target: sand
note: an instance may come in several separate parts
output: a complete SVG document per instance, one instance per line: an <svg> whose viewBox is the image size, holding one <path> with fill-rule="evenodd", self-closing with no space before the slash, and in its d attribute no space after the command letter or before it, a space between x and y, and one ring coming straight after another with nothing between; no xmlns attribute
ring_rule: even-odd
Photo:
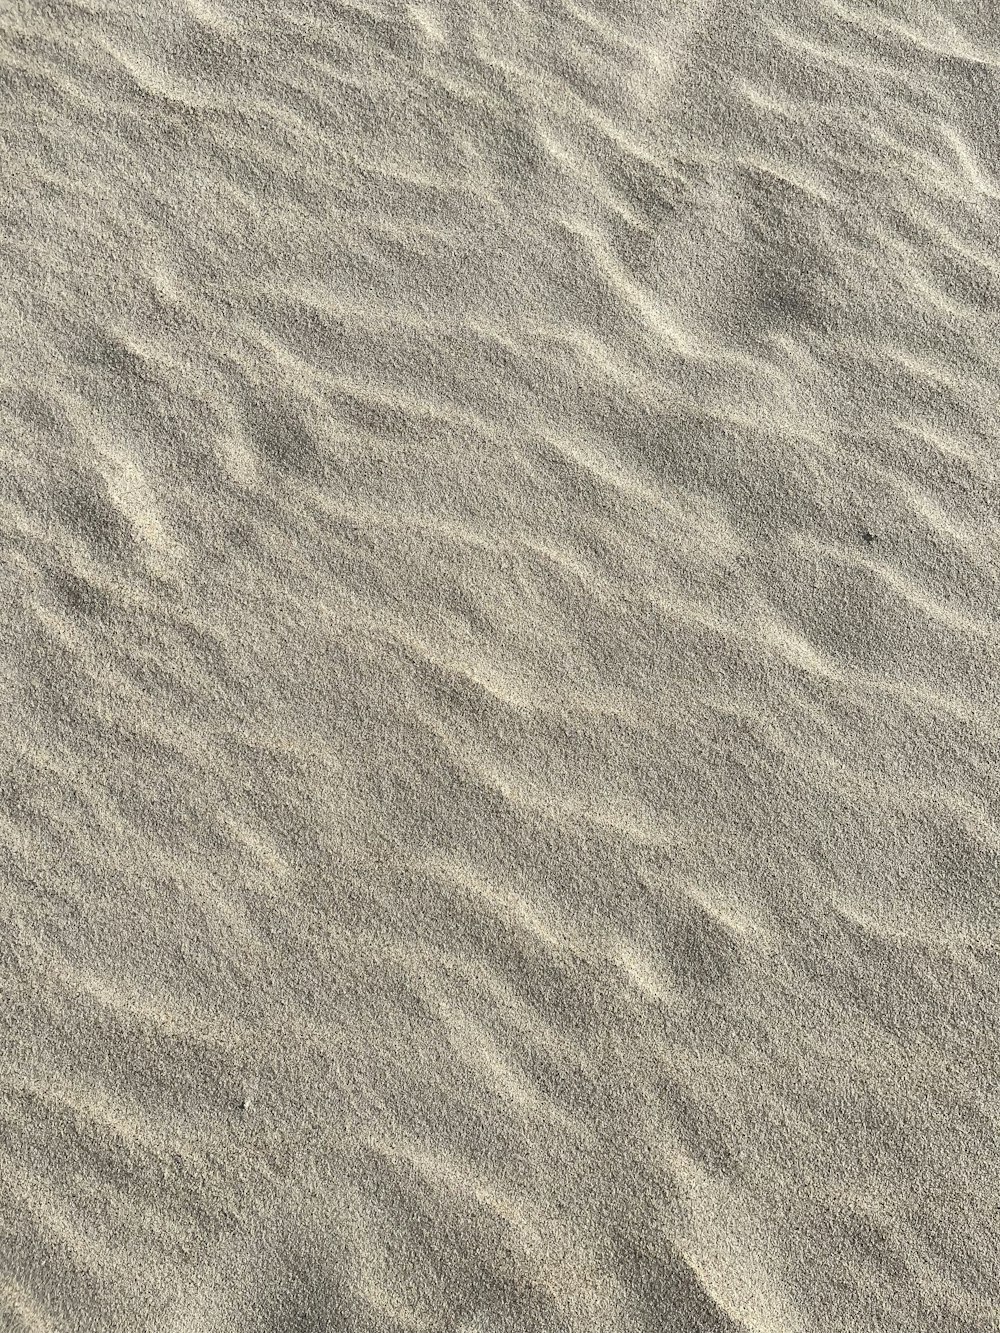
<svg viewBox="0 0 1000 1333"><path fill-rule="evenodd" d="M329 0L13 0L0 15L0 508L3 717L0 767L0 1329L23 1333L977 1333L1000 1327L1000 809L1000 357L1000 17L972 0L647 0L463 0L451 5Z"/></svg>

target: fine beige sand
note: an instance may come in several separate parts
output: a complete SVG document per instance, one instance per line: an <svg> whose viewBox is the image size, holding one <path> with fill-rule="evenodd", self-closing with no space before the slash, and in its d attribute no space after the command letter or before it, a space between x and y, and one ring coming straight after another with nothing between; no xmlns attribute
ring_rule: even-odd
<svg viewBox="0 0 1000 1333"><path fill-rule="evenodd" d="M984 0L426 0L144 0L10 0L0 11L0 680L0 1330L33 1333L983 1333L1000 1328L1000 13Z"/></svg>

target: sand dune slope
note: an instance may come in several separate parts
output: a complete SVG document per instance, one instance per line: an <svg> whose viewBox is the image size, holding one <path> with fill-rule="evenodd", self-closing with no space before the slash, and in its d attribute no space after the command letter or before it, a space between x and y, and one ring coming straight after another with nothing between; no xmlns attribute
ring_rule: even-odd
<svg viewBox="0 0 1000 1333"><path fill-rule="evenodd" d="M15 0L0 11L0 681L0 1328L27 1333L975 1333L1000 1327L998 1012L1000 921L1000 377L999 372L1000 22L988 4L888 0L371 2L203 0Z"/></svg>

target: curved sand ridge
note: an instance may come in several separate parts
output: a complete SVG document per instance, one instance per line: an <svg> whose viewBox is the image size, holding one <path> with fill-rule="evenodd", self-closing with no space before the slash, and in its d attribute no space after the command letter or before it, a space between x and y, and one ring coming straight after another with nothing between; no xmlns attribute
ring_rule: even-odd
<svg viewBox="0 0 1000 1333"><path fill-rule="evenodd" d="M997 186L1000 25L985 6L890 2L411 4L66 3L14 5L0 20L1 257L0 522L5 703L0 800L0 1326L15 1333L386 1333L915 1333L982 1333L1000 1310L997 1222L998 753Z"/></svg>

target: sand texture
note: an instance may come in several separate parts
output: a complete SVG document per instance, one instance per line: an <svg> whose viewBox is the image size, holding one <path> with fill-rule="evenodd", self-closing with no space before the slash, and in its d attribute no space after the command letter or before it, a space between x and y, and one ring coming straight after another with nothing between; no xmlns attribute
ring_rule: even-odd
<svg viewBox="0 0 1000 1333"><path fill-rule="evenodd" d="M1000 9L984 0L425 0L8 0L0 9L0 1324L1 1333L991 1333L1000 1323Z"/></svg>

